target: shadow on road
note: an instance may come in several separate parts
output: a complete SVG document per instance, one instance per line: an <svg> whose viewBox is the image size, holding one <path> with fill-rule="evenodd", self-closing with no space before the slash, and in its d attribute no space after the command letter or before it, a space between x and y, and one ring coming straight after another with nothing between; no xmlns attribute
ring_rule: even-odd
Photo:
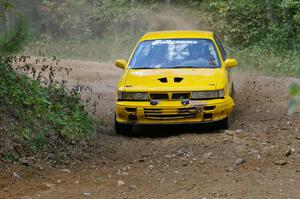
<svg viewBox="0 0 300 199"><path fill-rule="evenodd" d="M125 136L132 137L141 138L145 137L152 138L157 138L166 137L177 136L183 134L198 134L221 133L224 131L218 127L219 126L214 123L207 123L203 124L199 124L171 125L143 125L134 127L133 131L128 135Z"/></svg>

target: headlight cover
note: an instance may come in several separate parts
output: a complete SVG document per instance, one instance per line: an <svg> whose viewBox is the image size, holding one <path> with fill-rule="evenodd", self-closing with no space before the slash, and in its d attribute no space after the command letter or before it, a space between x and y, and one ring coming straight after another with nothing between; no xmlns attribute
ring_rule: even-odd
<svg viewBox="0 0 300 199"><path fill-rule="evenodd" d="M132 101L136 100L139 101L143 101L150 100L150 99L147 93L143 92L123 92L119 91L118 94L118 100L125 100Z"/></svg>
<svg viewBox="0 0 300 199"><path fill-rule="evenodd" d="M192 99L211 99L224 98L224 90L218 90L216 91L196 91L192 93Z"/></svg>

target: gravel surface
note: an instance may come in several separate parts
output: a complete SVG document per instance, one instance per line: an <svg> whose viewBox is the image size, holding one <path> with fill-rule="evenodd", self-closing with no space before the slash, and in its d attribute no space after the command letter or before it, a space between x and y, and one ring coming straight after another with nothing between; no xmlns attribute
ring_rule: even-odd
<svg viewBox="0 0 300 199"><path fill-rule="evenodd" d="M83 93L83 97L90 105L88 111L101 121L97 125L97 133L87 148L81 148L81 143L71 143L77 147L76 152L80 158L64 158L68 161L57 164L46 162L32 164L30 160L25 159L16 164L0 171L0 198L47 199L85 198L122 199L172 199L247 198L252 199L261 198L296 199L300 198L300 116L299 112L290 117L287 115L288 85L298 79L268 77L251 74L238 73L234 75L236 94L236 108L233 115L231 128L225 131L216 129L213 125L153 126L135 128L133 135L128 137L117 135L113 132L113 102L115 86L122 71L114 67L112 63L103 63L63 60L61 64L73 69L71 76L61 78L67 78L70 86L78 84L88 86L93 91Z"/></svg>

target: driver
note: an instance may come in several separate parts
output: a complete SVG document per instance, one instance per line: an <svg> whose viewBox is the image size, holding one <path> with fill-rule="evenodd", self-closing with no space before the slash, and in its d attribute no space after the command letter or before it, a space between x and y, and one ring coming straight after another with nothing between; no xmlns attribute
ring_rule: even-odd
<svg viewBox="0 0 300 199"><path fill-rule="evenodd" d="M198 44L190 46L190 60L194 61L198 61L203 63L204 62L208 64L206 65L214 65L216 64L213 56L212 55L208 45L204 44Z"/></svg>
<svg viewBox="0 0 300 199"><path fill-rule="evenodd" d="M207 61L209 61L209 60L211 56L210 51L208 45L200 44L195 44L197 45L192 45L190 48L190 59L195 60L203 59Z"/></svg>

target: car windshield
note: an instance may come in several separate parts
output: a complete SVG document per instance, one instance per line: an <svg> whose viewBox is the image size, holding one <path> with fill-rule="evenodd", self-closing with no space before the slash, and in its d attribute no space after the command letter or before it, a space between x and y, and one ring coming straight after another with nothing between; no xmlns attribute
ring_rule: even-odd
<svg viewBox="0 0 300 199"><path fill-rule="evenodd" d="M163 40L147 40L140 43L136 49L131 60L129 64L129 69L154 69L159 68L163 69L172 68L216 68L220 67L219 58L216 51L214 43L210 40L206 39L167 39Z"/></svg>

